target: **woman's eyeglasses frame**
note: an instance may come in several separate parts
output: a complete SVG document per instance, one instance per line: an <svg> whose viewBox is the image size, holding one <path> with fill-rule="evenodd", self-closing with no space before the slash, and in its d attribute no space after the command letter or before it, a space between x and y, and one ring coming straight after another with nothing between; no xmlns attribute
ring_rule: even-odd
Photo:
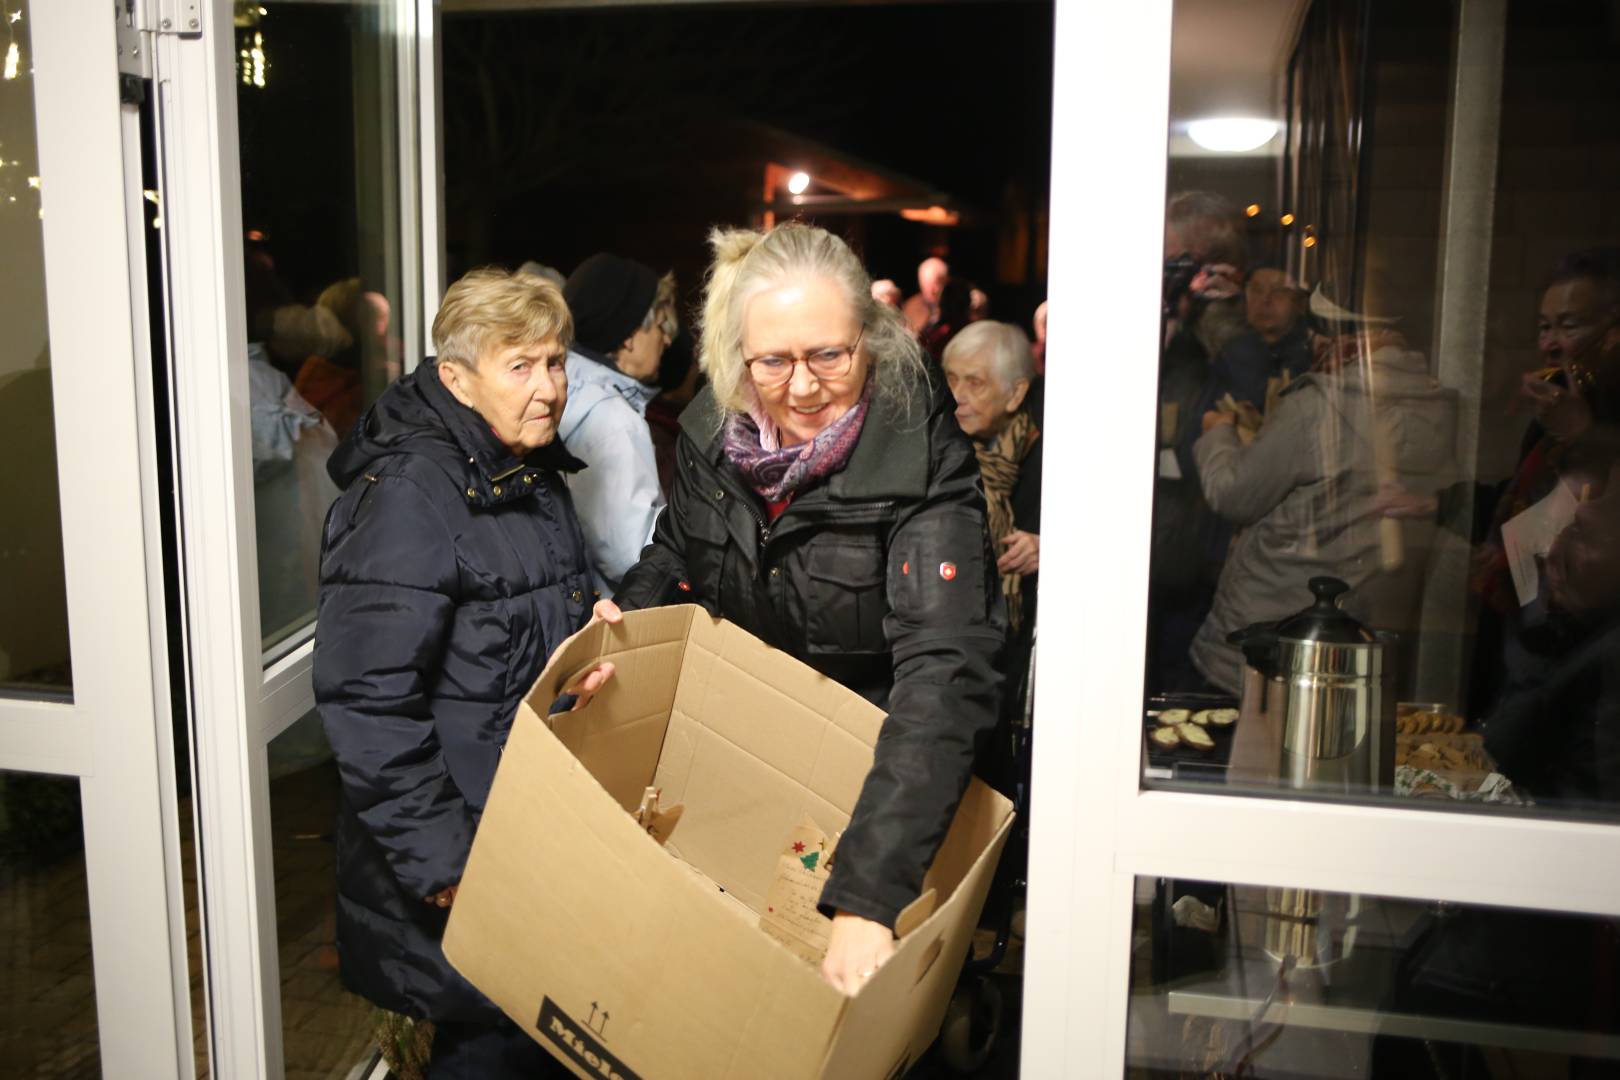
<svg viewBox="0 0 1620 1080"><path fill-rule="evenodd" d="M755 385L763 389L775 389L790 382L798 365L802 362L818 381L834 380L848 374L864 334L864 325L853 342L847 346L827 347L807 354L788 357L771 355L743 359L743 363ZM762 375L755 366L769 361L780 368L779 373Z"/></svg>

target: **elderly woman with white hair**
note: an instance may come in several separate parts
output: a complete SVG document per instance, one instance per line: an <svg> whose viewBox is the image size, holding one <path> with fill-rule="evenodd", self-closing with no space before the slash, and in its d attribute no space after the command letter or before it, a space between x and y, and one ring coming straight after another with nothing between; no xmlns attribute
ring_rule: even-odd
<svg viewBox="0 0 1620 1080"><path fill-rule="evenodd" d="M619 610L697 601L888 710L874 759L819 903L834 922L821 974L832 984L853 994L892 953L895 918L917 896L971 773L980 740L996 723L1002 686L997 664L1004 628L973 449L951 416L949 401L927 381L920 348L895 310L873 299L868 274L846 243L822 229L790 222L767 232L718 229L710 236L715 258L707 281L700 362L711 383L682 415L676 482L644 558L626 574L616 600L596 605L597 616L616 622Z"/></svg>
<svg viewBox="0 0 1620 1080"><path fill-rule="evenodd" d="M991 535L999 555L997 565L1008 608L1008 618L1015 637L1026 638L1033 621L1033 576L1039 569L1040 496L1042 447L1038 422L1026 405L1036 370L1029 340L1017 325L985 320L969 324L945 346L942 360L948 386L956 402L955 416L964 433L973 441L982 472Z"/></svg>

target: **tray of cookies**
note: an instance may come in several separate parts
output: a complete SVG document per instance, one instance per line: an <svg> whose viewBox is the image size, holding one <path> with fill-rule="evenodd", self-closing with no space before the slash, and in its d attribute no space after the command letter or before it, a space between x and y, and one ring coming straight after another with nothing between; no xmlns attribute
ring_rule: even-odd
<svg viewBox="0 0 1620 1080"><path fill-rule="evenodd" d="M1497 764L1485 749L1483 736L1476 732L1466 732L1466 719L1441 703L1402 702L1397 705L1395 728L1395 765L1445 780L1461 796L1476 790L1490 774L1497 771ZM1418 783L1412 793L1418 796L1447 797L1451 792Z"/></svg>
<svg viewBox="0 0 1620 1080"><path fill-rule="evenodd" d="M1237 699L1225 696L1209 694L1172 694L1150 697L1145 710L1144 733L1146 752L1145 776L1151 779L1224 779L1232 751L1232 738L1239 716Z"/></svg>

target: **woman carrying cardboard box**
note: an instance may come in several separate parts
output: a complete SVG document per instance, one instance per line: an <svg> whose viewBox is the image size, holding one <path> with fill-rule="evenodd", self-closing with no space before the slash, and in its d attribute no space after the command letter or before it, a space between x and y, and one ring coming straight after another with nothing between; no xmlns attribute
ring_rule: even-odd
<svg viewBox="0 0 1620 1080"><path fill-rule="evenodd" d="M889 713L820 906L834 921L822 975L851 994L892 954L895 917L916 897L970 776L978 741L996 722L1001 684L997 663L1004 635L999 579L989 545L977 458L954 418L952 400L927 378L921 349L894 310L871 299L869 275L846 243L822 229L791 222L767 232L716 229L704 308L700 362L711 383L682 415L675 484L650 544L613 601L598 602L595 615L613 623L628 609L697 602L875 702ZM589 676L598 685L612 670L606 663Z"/></svg>

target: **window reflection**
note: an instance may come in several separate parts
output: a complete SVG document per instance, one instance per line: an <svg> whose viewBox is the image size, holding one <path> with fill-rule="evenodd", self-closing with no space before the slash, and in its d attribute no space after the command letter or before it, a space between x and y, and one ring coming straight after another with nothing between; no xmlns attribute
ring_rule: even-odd
<svg viewBox="0 0 1620 1080"><path fill-rule="evenodd" d="M1620 47L1595 8L1514 0L1501 23L1460 22L1452 4L1311 5L1286 63L1252 56L1261 83L1284 90L1261 108L1285 119L1283 138L1245 157L1211 155L1172 137L1167 208L1144 769L1149 783L1192 781L1299 794L1409 796L1577 813L1612 813L1620 796L1620 706L1613 683L1620 621L1620 224L1604 211L1613 189L1600 164L1620 159ZM1198 36L1177 31L1172 130L1243 81L1191 78L1210 69ZM1178 5L1181 29L1212 18L1213 6Z"/></svg>
<svg viewBox="0 0 1620 1080"><path fill-rule="evenodd" d="M24 3L7 7L0 52L4 52L4 91L0 93L0 250L6 253L5 288L0 291L0 452L9 466L0 472L0 552L0 655L0 692L52 698L71 693L68 623L56 461L40 196L41 187L35 137L30 6Z"/></svg>
<svg viewBox="0 0 1620 1080"><path fill-rule="evenodd" d="M1157 879L1137 880L1126 1061L1128 1076L1284 1076L1321 1080L1356 1077L1611 1076L1620 1060L1620 1019L1612 974L1617 946L1613 919L1283 888Z"/></svg>
<svg viewBox="0 0 1620 1080"><path fill-rule="evenodd" d="M0 972L0 1004L7 1021L0 1030L0 1058L11 1076L87 1077L100 1075L95 986L78 780L0 770L0 939L4 949Z"/></svg>
<svg viewBox="0 0 1620 1080"><path fill-rule="evenodd" d="M403 371L402 341L396 316L403 297L395 4L360 0L352 3L271 3L237 6L238 115L241 143L250 397L262 632L267 649L308 625L314 614L320 527L337 490L325 473L326 458L385 387Z"/></svg>

